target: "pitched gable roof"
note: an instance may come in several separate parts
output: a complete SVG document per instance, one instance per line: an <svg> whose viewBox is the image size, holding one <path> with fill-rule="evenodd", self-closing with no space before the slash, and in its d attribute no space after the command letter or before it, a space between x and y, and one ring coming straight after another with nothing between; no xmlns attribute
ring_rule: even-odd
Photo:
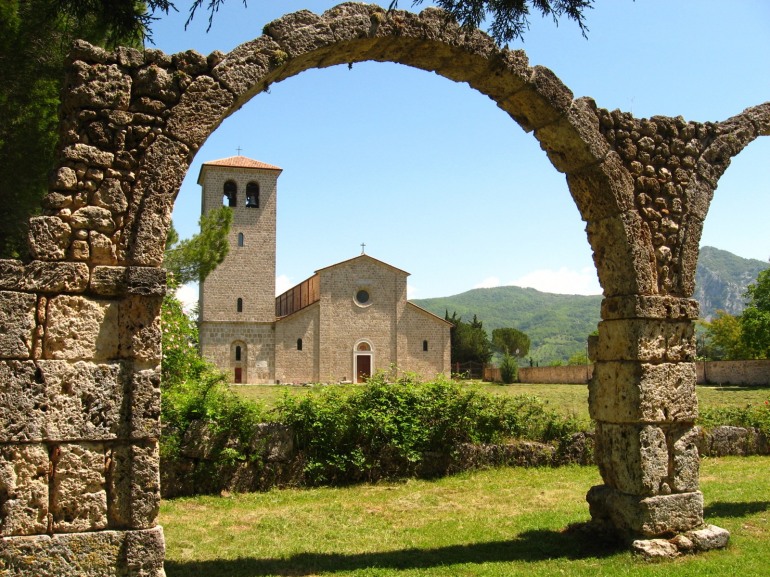
<svg viewBox="0 0 770 577"><path fill-rule="evenodd" d="M256 160L243 156L238 155L226 158L204 162L201 167L198 179L200 185L202 175L205 168L211 166L216 167L237 168L256 169L282 172L282 168Z"/></svg>
<svg viewBox="0 0 770 577"><path fill-rule="evenodd" d="M411 274L385 262L370 256L367 254L363 254L358 256L324 267L315 271L317 275L319 272L334 268L339 266L351 263L360 259L367 259L381 266L384 266L399 273L409 276Z"/></svg>

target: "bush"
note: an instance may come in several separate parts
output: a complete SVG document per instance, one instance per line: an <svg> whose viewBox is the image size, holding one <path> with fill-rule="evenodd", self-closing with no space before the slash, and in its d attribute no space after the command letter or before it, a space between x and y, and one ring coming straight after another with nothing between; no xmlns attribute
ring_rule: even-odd
<svg viewBox="0 0 770 577"><path fill-rule="evenodd" d="M518 375L518 367L516 359L507 352L503 357L500 367L501 374L501 378L504 384L511 384L517 381Z"/></svg>
<svg viewBox="0 0 770 577"><path fill-rule="evenodd" d="M725 407L702 410L698 419L698 424L708 429L724 425L758 429L770 438L770 401L766 400L761 404L750 404L743 408L731 407Z"/></svg>
<svg viewBox="0 0 770 577"><path fill-rule="evenodd" d="M220 456L229 460L246 460L247 450L258 424L267 420L263 406L241 398L228 389L225 375L210 370L204 372L199 378L179 383L164 385L161 406L161 419L163 426L161 441L161 455L170 459L177 455L183 438L191 423L198 420L212 423L212 433L222 433L222 437L228 440L228 453ZM214 454L214 461L221 455Z"/></svg>
<svg viewBox="0 0 770 577"><path fill-rule="evenodd" d="M443 379L422 384L408 378L389 384L382 375L377 375L365 385L351 390L329 387L321 393L299 399L286 395L277 407L278 419L294 429L298 449L304 453L306 479L310 484L345 483L376 480L384 476L407 476L417 473L425 454L449 455L464 443L499 443L512 438L546 442L559 441L580 430L585 424L572 419L565 418L546 408L542 401L532 396L501 397Z"/></svg>

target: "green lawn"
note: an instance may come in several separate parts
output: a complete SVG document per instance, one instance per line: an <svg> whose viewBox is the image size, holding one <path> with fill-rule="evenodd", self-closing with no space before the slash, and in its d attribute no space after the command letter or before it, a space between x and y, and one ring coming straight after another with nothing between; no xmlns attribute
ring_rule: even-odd
<svg viewBox="0 0 770 577"><path fill-rule="evenodd" d="M555 469L501 469L467 473L434 481L415 481L305 490L276 490L265 493L177 499L162 502L160 521L167 537L167 577L347 576L461 576L488 577L570 575L687 576L768 575L770 565L770 457L704 459L701 470L701 487L705 495L707 520L732 532L729 548L661 563L649 563L632 557L626 549L614 549L568 526L589 520L585 495L589 487L601 482L595 467L567 467Z"/></svg>
<svg viewBox="0 0 770 577"><path fill-rule="evenodd" d="M582 419L588 419L588 391L586 385L546 384L524 384L502 385L487 383L475 383L468 386L480 386L482 390L501 395L512 395L531 394L539 397L557 410L567 415L572 415ZM733 407L744 407L749 404L761 404L770 398L770 387L700 385L696 388L700 408ZM323 389L324 385L307 386L239 385L231 388L240 395L272 407L283 394L298 395L312 394ZM339 387L346 385L328 385Z"/></svg>

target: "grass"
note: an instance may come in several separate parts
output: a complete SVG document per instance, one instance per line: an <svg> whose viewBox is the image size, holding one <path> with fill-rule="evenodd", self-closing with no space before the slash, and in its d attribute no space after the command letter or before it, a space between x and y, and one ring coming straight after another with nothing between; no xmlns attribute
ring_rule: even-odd
<svg viewBox="0 0 770 577"><path fill-rule="evenodd" d="M542 384L520 384L506 385L472 382L468 386L479 386L482 390L501 395L515 395L528 394L538 396L550 406L565 415L572 416L582 420L588 420L588 389L586 385ZM770 398L770 387L762 386L737 386L698 385L696 389L700 409L728 407L743 408L750 404L759 405ZM269 407L273 406L280 397L285 394L296 396L312 394L323 389L323 385L302 387L278 385L239 385L231 388L240 395L262 403Z"/></svg>
<svg viewBox="0 0 770 577"><path fill-rule="evenodd" d="M648 563L632 557L626 549L611 549L582 532L567 530L568 526L589 520L585 495L589 487L601 482L595 467L567 467L555 469L501 469L462 474L431 482L410 480L406 482L306 490L276 490L264 493L178 499L162 503L160 520L167 538L167 577L347 576L365 577L395 575L402 577L463 576L482 577L568 575L688 576L715 575L766 575L770 566L770 457L704 459L701 470L701 487L705 495L707 521L728 529L732 535L729 548L663 563Z"/></svg>

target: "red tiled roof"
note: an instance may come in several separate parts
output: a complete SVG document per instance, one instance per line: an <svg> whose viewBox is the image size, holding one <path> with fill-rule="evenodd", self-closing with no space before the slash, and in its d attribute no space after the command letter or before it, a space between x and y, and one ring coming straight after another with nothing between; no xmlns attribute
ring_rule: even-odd
<svg viewBox="0 0 770 577"><path fill-rule="evenodd" d="M243 156L235 156L206 162L202 166L220 166L240 168L247 168L282 171L282 168L272 165Z"/></svg>

